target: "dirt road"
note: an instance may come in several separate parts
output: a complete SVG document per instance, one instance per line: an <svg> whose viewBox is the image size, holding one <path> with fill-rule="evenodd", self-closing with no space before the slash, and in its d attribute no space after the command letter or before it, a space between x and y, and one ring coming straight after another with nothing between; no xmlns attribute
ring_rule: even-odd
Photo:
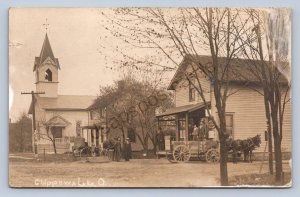
<svg viewBox="0 0 300 197"><path fill-rule="evenodd" d="M173 164L164 159L138 159L127 162L123 161L119 162L107 162L97 163L81 161L67 162L55 162L47 163L24 159L24 161L10 161L9 168L10 173L9 178L10 186L17 187L101 187L194 187L219 186L219 164L211 164L204 162L196 161L185 163L179 163ZM228 163L228 172L229 176L255 173L259 172L261 162L255 162L251 164L247 163L240 163L236 164ZM289 166L286 162L284 166L284 171L290 171ZM267 172L267 164L264 164L262 172Z"/></svg>

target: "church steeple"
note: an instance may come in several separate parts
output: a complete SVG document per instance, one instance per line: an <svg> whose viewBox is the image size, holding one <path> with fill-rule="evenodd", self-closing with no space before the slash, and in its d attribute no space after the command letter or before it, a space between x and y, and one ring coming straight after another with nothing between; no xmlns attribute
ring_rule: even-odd
<svg viewBox="0 0 300 197"><path fill-rule="evenodd" d="M36 74L36 90L39 91L44 92L46 93L42 96L45 97L57 97L58 87L58 71L60 68L59 62L57 58L55 58L54 54L51 47L49 39L47 33L46 33L45 37L39 57L35 57L34 67L33 70Z"/></svg>
<svg viewBox="0 0 300 197"><path fill-rule="evenodd" d="M44 41L40 55L40 59L41 63L45 60L46 60L47 57L49 57L53 60L55 59L54 56L49 40L47 33L46 33Z"/></svg>
<svg viewBox="0 0 300 197"><path fill-rule="evenodd" d="M40 66L48 57L55 63L55 65L59 70L60 68L60 67L58 59L54 57L54 54L51 47L49 39L47 33L46 33L45 37L40 54L40 56L35 58L35 62L33 71L35 71L39 65Z"/></svg>

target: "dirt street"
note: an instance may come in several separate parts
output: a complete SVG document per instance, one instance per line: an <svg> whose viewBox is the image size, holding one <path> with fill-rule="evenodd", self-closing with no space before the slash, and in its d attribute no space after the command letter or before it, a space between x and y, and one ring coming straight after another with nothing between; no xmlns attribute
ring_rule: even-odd
<svg viewBox="0 0 300 197"><path fill-rule="evenodd" d="M219 163L213 164L200 161L194 161L186 163L170 163L165 159L137 159L127 162L123 161L119 162L104 162L98 163L81 161L67 162L39 162L27 159L15 161L11 160L9 166L9 182L11 187L100 187L188 187L219 186ZM228 175L232 176L245 174L258 173L260 168L261 162L255 162L251 164L247 163L240 163L236 164L228 163ZM290 171L289 165L285 162L284 167L284 171ZM262 172L267 172L267 163L265 163Z"/></svg>

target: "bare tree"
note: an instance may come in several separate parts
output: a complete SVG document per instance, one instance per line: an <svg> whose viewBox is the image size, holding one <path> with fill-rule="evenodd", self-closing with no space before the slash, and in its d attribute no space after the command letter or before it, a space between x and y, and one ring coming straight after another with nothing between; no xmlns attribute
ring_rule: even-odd
<svg viewBox="0 0 300 197"><path fill-rule="evenodd" d="M255 90L264 96L265 109L268 126L269 152L270 152L269 163L270 173L273 174L272 143L272 137L273 135L276 166L276 180L279 184L282 180L282 160L281 145L284 119L284 115L287 105L291 101L290 92L291 87L290 74L290 61L289 57L290 53L290 11L287 9L270 9L267 11L260 11L251 9L246 11L251 18L253 28L252 31L244 33L247 39L244 39L243 48L243 56L249 59L247 68L259 83L259 87L263 88ZM242 76L246 78L250 76Z"/></svg>
<svg viewBox="0 0 300 197"><path fill-rule="evenodd" d="M134 133L137 138L140 142L145 152L148 152L148 143L150 139L155 149L156 145L156 137L155 110L160 107L170 104L169 97L160 100L157 95L161 92L159 89L148 82L144 81L139 81L129 74L122 79L117 81L113 85L102 87L100 87L100 94L98 98L91 108L96 109L106 109L107 113L107 122L111 133L114 129L120 131L123 139L129 134L129 130Z"/></svg>
<svg viewBox="0 0 300 197"><path fill-rule="evenodd" d="M214 100L217 110L217 119L213 119L217 131L219 135L221 155L220 162L220 169L221 185L228 185L226 137L226 123L225 116L227 99L232 93L229 86L230 72L231 62L243 47L237 44L240 34L242 34L250 18L246 17L242 20L238 20L238 16L243 13L238 9L219 8L189 9L169 9L147 8L132 9L124 8L121 9L116 9L113 16L105 13L102 13L112 25L106 29L115 36L136 50L143 51L152 51L154 55L150 57L148 54L145 58L130 54L123 50L121 44L116 47L116 52L120 52L124 60L132 62L126 65L132 65L138 69L143 69L141 66L147 65L158 70L166 71L181 66L180 60L187 59L192 69L188 72L182 71L184 78L192 84L195 88L204 102L207 109L210 109L210 100L207 99L202 78L204 77L211 82ZM210 62L204 61L200 58L200 54L206 54L210 56Z"/></svg>
<svg viewBox="0 0 300 197"><path fill-rule="evenodd" d="M55 132L47 123L46 119L45 114L42 114L38 122L38 132L36 134L38 139L43 139L51 142L52 144L54 153L57 154L56 144L55 137ZM41 132L44 130L46 132Z"/></svg>

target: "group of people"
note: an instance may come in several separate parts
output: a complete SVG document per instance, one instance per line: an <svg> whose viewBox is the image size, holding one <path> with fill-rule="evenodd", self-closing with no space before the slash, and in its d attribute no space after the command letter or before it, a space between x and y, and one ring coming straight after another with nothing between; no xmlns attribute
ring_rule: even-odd
<svg viewBox="0 0 300 197"><path fill-rule="evenodd" d="M214 129L209 129L209 126L205 125L205 121L203 118L200 122L200 124L198 128L196 124L195 124L192 130L191 134L190 134L193 141L201 141L205 139L214 139L215 137L215 133Z"/></svg>
<svg viewBox="0 0 300 197"><path fill-rule="evenodd" d="M121 160L122 154L121 138L119 137L118 137L114 144L113 151L112 160L115 161L119 162ZM123 146L123 156L125 160L125 161L129 161L132 157L132 152L130 140L129 138L126 138L125 142Z"/></svg>
<svg viewBox="0 0 300 197"><path fill-rule="evenodd" d="M206 130L202 121L201 121L199 126L198 128L196 124L195 124L193 129L192 136L193 141L198 141L198 140L202 141L202 140L207 138L207 134Z"/></svg>

